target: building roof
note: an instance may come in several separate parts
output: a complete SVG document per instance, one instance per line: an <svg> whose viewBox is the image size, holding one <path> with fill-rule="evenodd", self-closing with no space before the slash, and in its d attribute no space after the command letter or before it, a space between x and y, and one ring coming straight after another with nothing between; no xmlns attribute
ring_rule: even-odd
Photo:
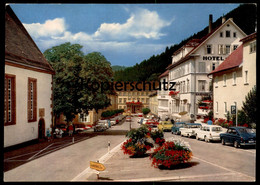
<svg viewBox="0 0 260 185"><path fill-rule="evenodd" d="M242 42L247 42L257 37L257 32L255 32L247 36L240 40Z"/></svg>
<svg viewBox="0 0 260 185"><path fill-rule="evenodd" d="M158 77L161 78L167 76L168 76L169 72L169 70L167 70Z"/></svg>
<svg viewBox="0 0 260 185"><path fill-rule="evenodd" d="M54 73L54 71L52 67L45 58L31 37L26 30L9 5L7 5L5 11L5 59L9 62L18 64L29 67L36 68L53 73Z"/></svg>
<svg viewBox="0 0 260 185"><path fill-rule="evenodd" d="M224 71L237 67L242 63L243 59L243 45L240 45L237 49L230 54L218 67L210 73L208 75L214 74L220 72Z"/></svg>
<svg viewBox="0 0 260 185"><path fill-rule="evenodd" d="M196 46L188 53L181 59L179 61L168 66L166 69L168 69L168 70L173 68L178 65L184 62L190 58L194 56L191 55L198 49L213 35L225 25L229 22L232 22L235 26L236 27L241 31L241 33L245 35L246 37L246 34L234 23L232 18L229 19L219 26L214 29L209 33L203 37L199 40L195 41L200 43Z"/></svg>

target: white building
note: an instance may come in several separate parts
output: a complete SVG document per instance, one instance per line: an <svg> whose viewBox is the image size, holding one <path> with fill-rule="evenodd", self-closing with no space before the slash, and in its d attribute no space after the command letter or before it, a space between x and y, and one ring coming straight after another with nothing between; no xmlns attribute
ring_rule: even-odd
<svg viewBox="0 0 260 185"><path fill-rule="evenodd" d="M169 95L169 91L163 89L168 89L168 85L164 87L163 83L169 82L169 78L168 77L169 71L167 70L159 76L159 80L161 84L159 86L160 90L159 88L157 95L158 103L158 115L163 121L166 117L170 117L170 112L169 107L170 109L169 101L170 97Z"/></svg>
<svg viewBox="0 0 260 185"><path fill-rule="evenodd" d="M198 111L198 103L203 97L212 95L211 88L211 80L206 76L209 73L225 60L225 58L241 44L240 39L244 38L247 35L235 24L231 18L226 21L223 19L221 25L213 30L212 29L212 15L210 15L209 22L209 33L201 39L193 39L189 41L172 55L172 64L166 68L169 70L169 82L176 82L176 91L180 91L178 94L169 98L169 106L170 114L177 117L179 112L186 111L193 117L197 115Z"/></svg>
<svg viewBox="0 0 260 185"><path fill-rule="evenodd" d="M240 40L244 43L240 47L229 55L221 65L209 74L213 79L213 84L214 118L221 118L226 119L226 115L228 111L231 113L231 106L237 106L237 110L241 110L242 102L245 101L245 98L248 93L256 84L256 39L257 35L258 34L254 33Z"/></svg>
<svg viewBox="0 0 260 185"><path fill-rule="evenodd" d="M44 57L20 21L9 6L7 4L5 14L5 81L4 116L4 147L7 147L18 144L37 139L44 139L46 135L46 130L51 127L52 121L52 76L54 73L53 69Z"/></svg>

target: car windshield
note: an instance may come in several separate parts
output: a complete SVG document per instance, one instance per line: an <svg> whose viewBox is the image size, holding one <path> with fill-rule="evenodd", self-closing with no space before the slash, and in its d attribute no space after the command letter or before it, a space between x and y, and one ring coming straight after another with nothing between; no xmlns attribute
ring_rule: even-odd
<svg viewBox="0 0 260 185"><path fill-rule="evenodd" d="M212 131L222 131L222 128L220 127L212 127Z"/></svg>
<svg viewBox="0 0 260 185"><path fill-rule="evenodd" d="M244 133L255 133L252 129L246 128L239 128L239 132Z"/></svg>

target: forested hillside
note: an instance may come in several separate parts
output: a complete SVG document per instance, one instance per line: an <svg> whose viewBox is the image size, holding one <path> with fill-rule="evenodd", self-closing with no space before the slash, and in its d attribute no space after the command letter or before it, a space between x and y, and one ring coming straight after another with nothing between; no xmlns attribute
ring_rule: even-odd
<svg viewBox="0 0 260 185"><path fill-rule="evenodd" d="M114 81L141 81L145 80L147 81L156 80L161 73L163 73L168 65L171 64L171 57L173 53L189 40L193 38L197 38L198 39L204 37L208 32L208 26L201 31L185 39L181 42L170 47L166 47L164 52L156 56L152 56L148 59L143 61L139 64L137 64L131 67L127 67L126 69L120 70L114 72ZM255 32L256 22L256 6L253 4L242 4L238 7L225 15L226 19L233 18L234 22L247 34L251 34L251 33ZM220 25L221 25L222 19L220 16L212 25L213 29Z"/></svg>

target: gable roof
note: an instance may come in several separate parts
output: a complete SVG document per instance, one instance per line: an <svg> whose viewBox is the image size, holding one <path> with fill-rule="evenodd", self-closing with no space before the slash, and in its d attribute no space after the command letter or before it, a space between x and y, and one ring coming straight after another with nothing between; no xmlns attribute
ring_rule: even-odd
<svg viewBox="0 0 260 185"><path fill-rule="evenodd" d="M237 49L230 54L218 67L210 73L207 75L210 75L220 72L224 71L237 67L242 63L243 59L243 45L240 45Z"/></svg>
<svg viewBox="0 0 260 185"><path fill-rule="evenodd" d="M161 78L167 76L168 76L169 70L167 70L158 77Z"/></svg>
<svg viewBox="0 0 260 185"><path fill-rule="evenodd" d="M187 52L187 55L181 59L179 61L168 66L166 69L171 69L176 66L182 63L188 59L194 56L191 55L196 51L207 41L218 31L223 27L229 22L233 22L231 23L245 36L247 35L234 23L232 18L229 18L229 19L219 26L214 29L209 33L200 39L200 40L199 44L192 49L188 54Z"/></svg>
<svg viewBox="0 0 260 185"><path fill-rule="evenodd" d="M5 8L5 59L12 63L16 63L24 66L28 66L33 68L37 68L51 73L55 73L53 69L39 49L20 21L15 14L9 5L8 4Z"/></svg>

